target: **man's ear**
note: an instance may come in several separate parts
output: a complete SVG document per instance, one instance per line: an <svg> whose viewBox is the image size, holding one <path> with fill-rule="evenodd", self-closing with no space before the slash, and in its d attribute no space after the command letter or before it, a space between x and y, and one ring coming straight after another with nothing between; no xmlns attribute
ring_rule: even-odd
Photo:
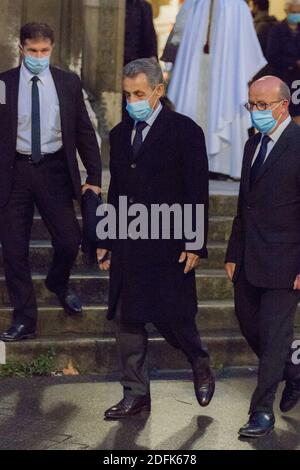
<svg viewBox="0 0 300 470"><path fill-rule="evenodd" d="M165 85L163 84L159 84L157 91L158 91L160 97L162 97L165 93Z"/></svg>

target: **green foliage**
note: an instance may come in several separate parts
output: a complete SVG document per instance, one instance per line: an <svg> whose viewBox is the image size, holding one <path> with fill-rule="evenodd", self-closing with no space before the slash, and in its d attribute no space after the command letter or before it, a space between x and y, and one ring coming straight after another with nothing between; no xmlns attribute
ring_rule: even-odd
<svg viewBox="0 0 300 470"><path fill-rule="evenodd" d="M46 355L40 355L32 361L24 363L19 362L9 361L5 364L0 366L0 377L21 377L44 376L48 376L55 371L55 352L51 349Z"/></svg>

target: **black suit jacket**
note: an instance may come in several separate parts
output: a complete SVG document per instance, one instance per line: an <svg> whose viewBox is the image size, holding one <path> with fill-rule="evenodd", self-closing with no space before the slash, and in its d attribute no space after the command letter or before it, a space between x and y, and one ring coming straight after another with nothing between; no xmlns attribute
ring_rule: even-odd
<svg viewBox="0 0 300 470"><path fill-rule="evenodd" d="M253 285L266 288L292 288L296 276L300 271L300 129L295 123L291 122L282 134L261 168L256 181L250 190L250 177L251 163L257 147L260 141L261 134L257 134L249 139L245 146L237 214L234 221L225 261L237 263L233 281L237 279L242 265L245 270L248 279Z"/></svg>
<svg viewBox="0 0 300 470"><path fill-rule="evenodd" d="M208 166L204 135L200 127L189 118L163 107L150 130L135 160L132 155L131 137L133 122L129 117L113 129L110 135L111 151L110 167L111 179L107 201L118 208L119 196L127 196L129 208L133 203L140 203L150 208L152 204L193 204L205 204L205 238L204 245L197 253L203 258L207 257L206 241L207 237L208 187ZM183 236L180 240L150 239L120 239L104 241L99 245L112 251L110 288L109 297L109 317L113 317L118 295L122 289L123 318L136 321L183 320L197 312L197 299L193 272L183 276L184 265L177 263L181 252L185 249L185 240Z"/></svg>
<svg viewBox="0 0 300 470"><path fill-rule="evenodd" d="M126 0L126 14L125 33L124 56L124 65L138 58L144 58L157 57L158 54L157 49L157 39L154 27L153 20L152 6L146 0Z"/></svg>
<svg viewBox="0 0 300 470"><path fill-rule="evenodd" d="M88 173L87 183L94 185L101 186L101 161L99 148L94 130L87 112L83 98L81 81L78 76L72 73L63 71L57 68L51 67L51 71L57 91L60 107L63 145L75 196L79 201L81 197L81 179L76 154L77 149ZM4 206L8 200L12 185L14 164L16 149L18 118L18 96L20 73L20 67L16 68L0 74L0 79L6 84L6 104L0 106L0 207Z"/></svg>

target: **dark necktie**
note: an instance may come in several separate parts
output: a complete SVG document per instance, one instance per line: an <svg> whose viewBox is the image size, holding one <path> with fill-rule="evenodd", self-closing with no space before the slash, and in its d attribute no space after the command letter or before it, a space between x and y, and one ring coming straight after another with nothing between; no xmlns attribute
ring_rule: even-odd
<svg viewBox="0 0 300 470"><path fill-rule="evenodd" d="M31 158L34 163L38 163L42 158L41 153L41 140L40 117L40 105L38 83L39 79L36 75L32 77L32 112L31 131L32 153Z"/></svg>
<svg viewBox="0 0 300 470"><path fill-rule="evenodd" d="M260 147L259 152L251 168L250 181L250 186L252 187L258 175L259 171L265 160L267 153L267 146L271 139L268 135L264 135L262 139Z"/></svg>
<svg viewBox="0 0 300 470"><path fill-rule="evenodd" d="M148 124L146 122L142 121L138 122L137 123L135 129L136 132L135 135L132 146L133 154L134 158L137 155L143 143L143 138L142 134L143 130L147 127Z"/></svg>

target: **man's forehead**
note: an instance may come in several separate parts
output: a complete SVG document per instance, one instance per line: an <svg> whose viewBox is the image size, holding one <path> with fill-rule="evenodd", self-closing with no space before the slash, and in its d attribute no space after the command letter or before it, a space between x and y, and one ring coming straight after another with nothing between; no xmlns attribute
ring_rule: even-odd
<svg viewBox="0 0 300 470"><path fill-rule="evenodd" d="M123 83L124 81L124 86L127 88L133 89L134 88L145 88L149 87L149 82L148 78L145 73L141 73L133 77L124 77Z"/></svg>
<svg viewBox="0 0 300 470"><path fill-rule="evenodd" d="M26 39L24 43L24 44L26 47L35 48L48 47L52 45L51 40L47 38L42 38L38 39Z"/></svg>
<svg viewBox="0 0 300 470"><path fill-rule="evenodd" d="M278 95L279 90L278 86L274 87L268 87L265 85L259 86L255 86L250 87L249 94L250 97L254 97L260 99L267 99L274 96Z"/></svg>

